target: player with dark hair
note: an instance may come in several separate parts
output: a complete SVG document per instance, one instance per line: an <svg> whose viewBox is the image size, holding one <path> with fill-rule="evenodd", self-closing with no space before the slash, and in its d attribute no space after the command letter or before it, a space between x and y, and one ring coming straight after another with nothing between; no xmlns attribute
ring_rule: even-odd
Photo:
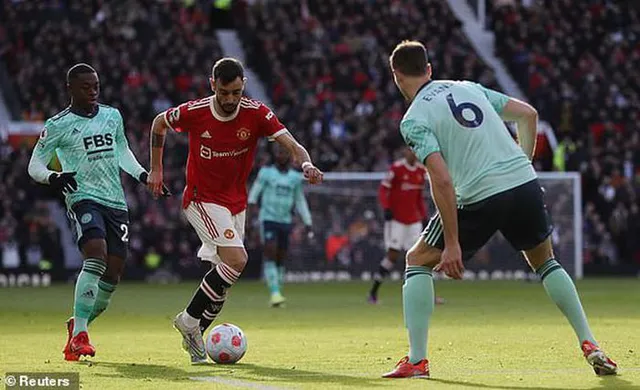
<svg viewBox="0 0 640 390"><path fill-rule="evenodd" d="M74 361L85 355L94 356L95 350L88 337L88 325L107 308L122 274L127 253L129 236L129 221L126 201L120 178L120 168L142 183L146 183L148 174L138 162L129 148L125 134L122 116L116 108L98 103L100 87L98 75L90 65L79 63L70 68L67 74L67 86L71 99L69 107L47 120L32 155L28 168L29 175L38 182L49 185L64 195L69 216L75 226L77 242L84 258L82 269L76 282L73 315L67 322L68 339L63 352L65 360ZM62 167L62 172L51 171L47 167L56 152Z"/></svg>
<svg viewBox="0 0 640 390"><path fill-rule="evenodd" d="M406 256L406 272L403 293L404 316L410 343L409 354L399 362L394 370L384 375L389 378L428 377L427 340L429 321L434 305L433 271L441 271L455 279L461 279L464 271L463 260L470 258L498 229L516 250L522 251L530 266L540 277L547 293L563 313L573 328L584 356L597 375L616 374L617 366L600 348L591 331L573 281L555 258L550 237L552 228L536 173L530 161L533 157L537 130L537 111L528 104L468 81L432 80L432 71L425 48L420 42L404 41L396 47L390 57L390 63L396 85L410 104L400 124L401 135L428 170L433 198L438 211ZM516 121L519 145L514 142L502 121Z"/></svg>
<svg viewBox="0 0 640 390"><path fill-rule="evenodd" d="M311 163L308 152L294 138L270 109L260 102L243 97L245 82L243 65L237 60L232 58L223 58L214 64L210 82L214 95L197 100L183 103L160 114L154 119L151 130L151 171L149 177L149 189L159 196L163 181L162 158L166 133L168 129L189 134L189 152L186 169L186 186L184 190L183 205L185 215L196 231L203 244L198 253L201 259L213 262L211 271L206 274L187 307L175 317L174 326L183 335L183 346L189 353L193 364L207 362L202 334L220 312L227 296L227 290L237 281L247 262L247 254L243 245L245 216L247 204L247 179L252 167L258 140L263 137L267 137L281 144L291 153L302 169L305 177L312 184L321 183L324 174Z"/></svg>
<svg viewBox="0 0 640 390"><path fill-rule="evenodd" d="M308 230L308 235L313 233L309 229L312 223L311 214L304 195L303 186L304 179L301 173L290 168L290 152L281 146L275 145L275 164L261 168L249 193L248 203L256 208L260 198L260 206L259 217L261 237L264 245L263 264L264 276L270 292L270 306L275 307L281 307L285 303L285 299L281 292L281 288L284 282L285 268L284 263L289 243L289 238L292 228L292 212L294 207Z"/></svg>

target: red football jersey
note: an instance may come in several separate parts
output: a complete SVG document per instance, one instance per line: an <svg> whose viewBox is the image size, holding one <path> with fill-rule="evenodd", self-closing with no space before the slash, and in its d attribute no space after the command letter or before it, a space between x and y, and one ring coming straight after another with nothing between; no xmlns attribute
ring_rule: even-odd
<svg viewBox="0 0 640 390"><path fill-rule="evenodd" d="M183 199L183 207L187 207L192 200L218 204L229 209L234 216L247 208L247 179L252 168L258 139L264 136L274 139L287 130L270 109L260 102L243 97L235 113L228 117L222 117L214 110L214 96L188 102L167 110L164 114L166 124L176 131L188 133L189 139L189 151L186 169L186 183Z"/></svg>
<svg viewBox="0 0 640 390"><path fill-rule="evenodd" d="M394 162L386 177L381 183L379 191L379 201L384 209L390 209L393 215L393 219L404 224L412 224L424 220L427 216L426 206L423 197L423 192L426 182L426 170L424 166L420 164L416 164L412 166L404 159Z"/></svg>

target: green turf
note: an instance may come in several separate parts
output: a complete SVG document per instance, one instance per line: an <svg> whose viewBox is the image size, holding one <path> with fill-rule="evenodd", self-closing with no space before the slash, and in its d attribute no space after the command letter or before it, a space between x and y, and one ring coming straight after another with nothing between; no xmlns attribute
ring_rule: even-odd
<svg viewBox="0 0 640 390"><path fill-rule="evenodd" d="M0 289L0 375L8 371L79 371L83 389L158 389L265 388L278 389L336 388L531 389L561 389L640 388L640 280L587 280L578 285L596 337L621 368L618 377L597 378L582 357L571 329L555 306L548 300L540 284L517 282L436 282L436 291L448 300L444 306L438 306L433 317L430 347L432 380L386 380L378 377L406 353L407 345L401 312L400 283L383 284L380 305L374 307L364 303L368 285L362 283L289 285L284 292L289 299L287 309L271 309L267 307L266 289L261 284L241 281L234 289L220 319L241 326L248 337L249 350L241 363L233 366L189 366L187 355L181 351L179 335L171 327L172 318L187 302L196 283L173 285L143 285L122 283L110 307L89 330L98 355L89 362L69 363L63 361L61 350L65 340L64 322L69 314L73 292L71 285L39 289ZM209 377L214 383L197 383L189 377Z"/></svg>

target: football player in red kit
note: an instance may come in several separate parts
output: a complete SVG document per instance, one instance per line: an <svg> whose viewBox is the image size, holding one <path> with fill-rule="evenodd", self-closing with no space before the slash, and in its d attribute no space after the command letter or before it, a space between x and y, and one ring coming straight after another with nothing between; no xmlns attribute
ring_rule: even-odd
<svg viewBox="0 0 640 390"><path fill-rule="evenodd" d="M183 207L186 217L197 233L203 244L198 253L200 259L212 262L212 270L206 274L187 307L175 317L174 326L183 336L183 346L189 352L192 364L206 363L206 354L202 334L220 312L227 296L227 290L237 281L247 262L247 255L243 243L245 215L247 204L247 179L252 168L258 140L263 137L276 141L287 149L302 169L305 177L312 184L321 183L324 174L311 163L308 152L294 138L271 110L259 101L249 99L243 96L245 81L243 66L237 59L223 58L215 63L210 81L214 95L197 100L187 102L158 115L154 120L151 131L151 171L149 175L149 188L156 196L161 194L163 179L162 159L165 135L168 129L187 134L189 141L189 151L186 169L186 184L183 196Z"/></svg>

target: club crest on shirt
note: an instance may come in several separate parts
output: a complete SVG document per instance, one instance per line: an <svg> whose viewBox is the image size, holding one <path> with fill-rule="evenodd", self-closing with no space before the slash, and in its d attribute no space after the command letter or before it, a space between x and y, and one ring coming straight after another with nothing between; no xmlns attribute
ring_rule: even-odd
<svg viewBox="0 0 640 390"><path fill-rule="evenodd" d="M235 235L232 229L226 229L224 232L224 237L230 240L234 238Z"/></svg>
<svg viewBox="0 0 640 390"><path fill-rule="evenodd" d="M81 223L86 224L92 221L92 215L89 213L85 213L81 218Z"/></svg>
<svg viewBox="0 0 640 390"><path fill-rule="evenodd" d="M237 132L236 134L238 138L239 139L243 141L247 140L250 137L251 133L249 129L245 128L240 128Z"/></svg>

